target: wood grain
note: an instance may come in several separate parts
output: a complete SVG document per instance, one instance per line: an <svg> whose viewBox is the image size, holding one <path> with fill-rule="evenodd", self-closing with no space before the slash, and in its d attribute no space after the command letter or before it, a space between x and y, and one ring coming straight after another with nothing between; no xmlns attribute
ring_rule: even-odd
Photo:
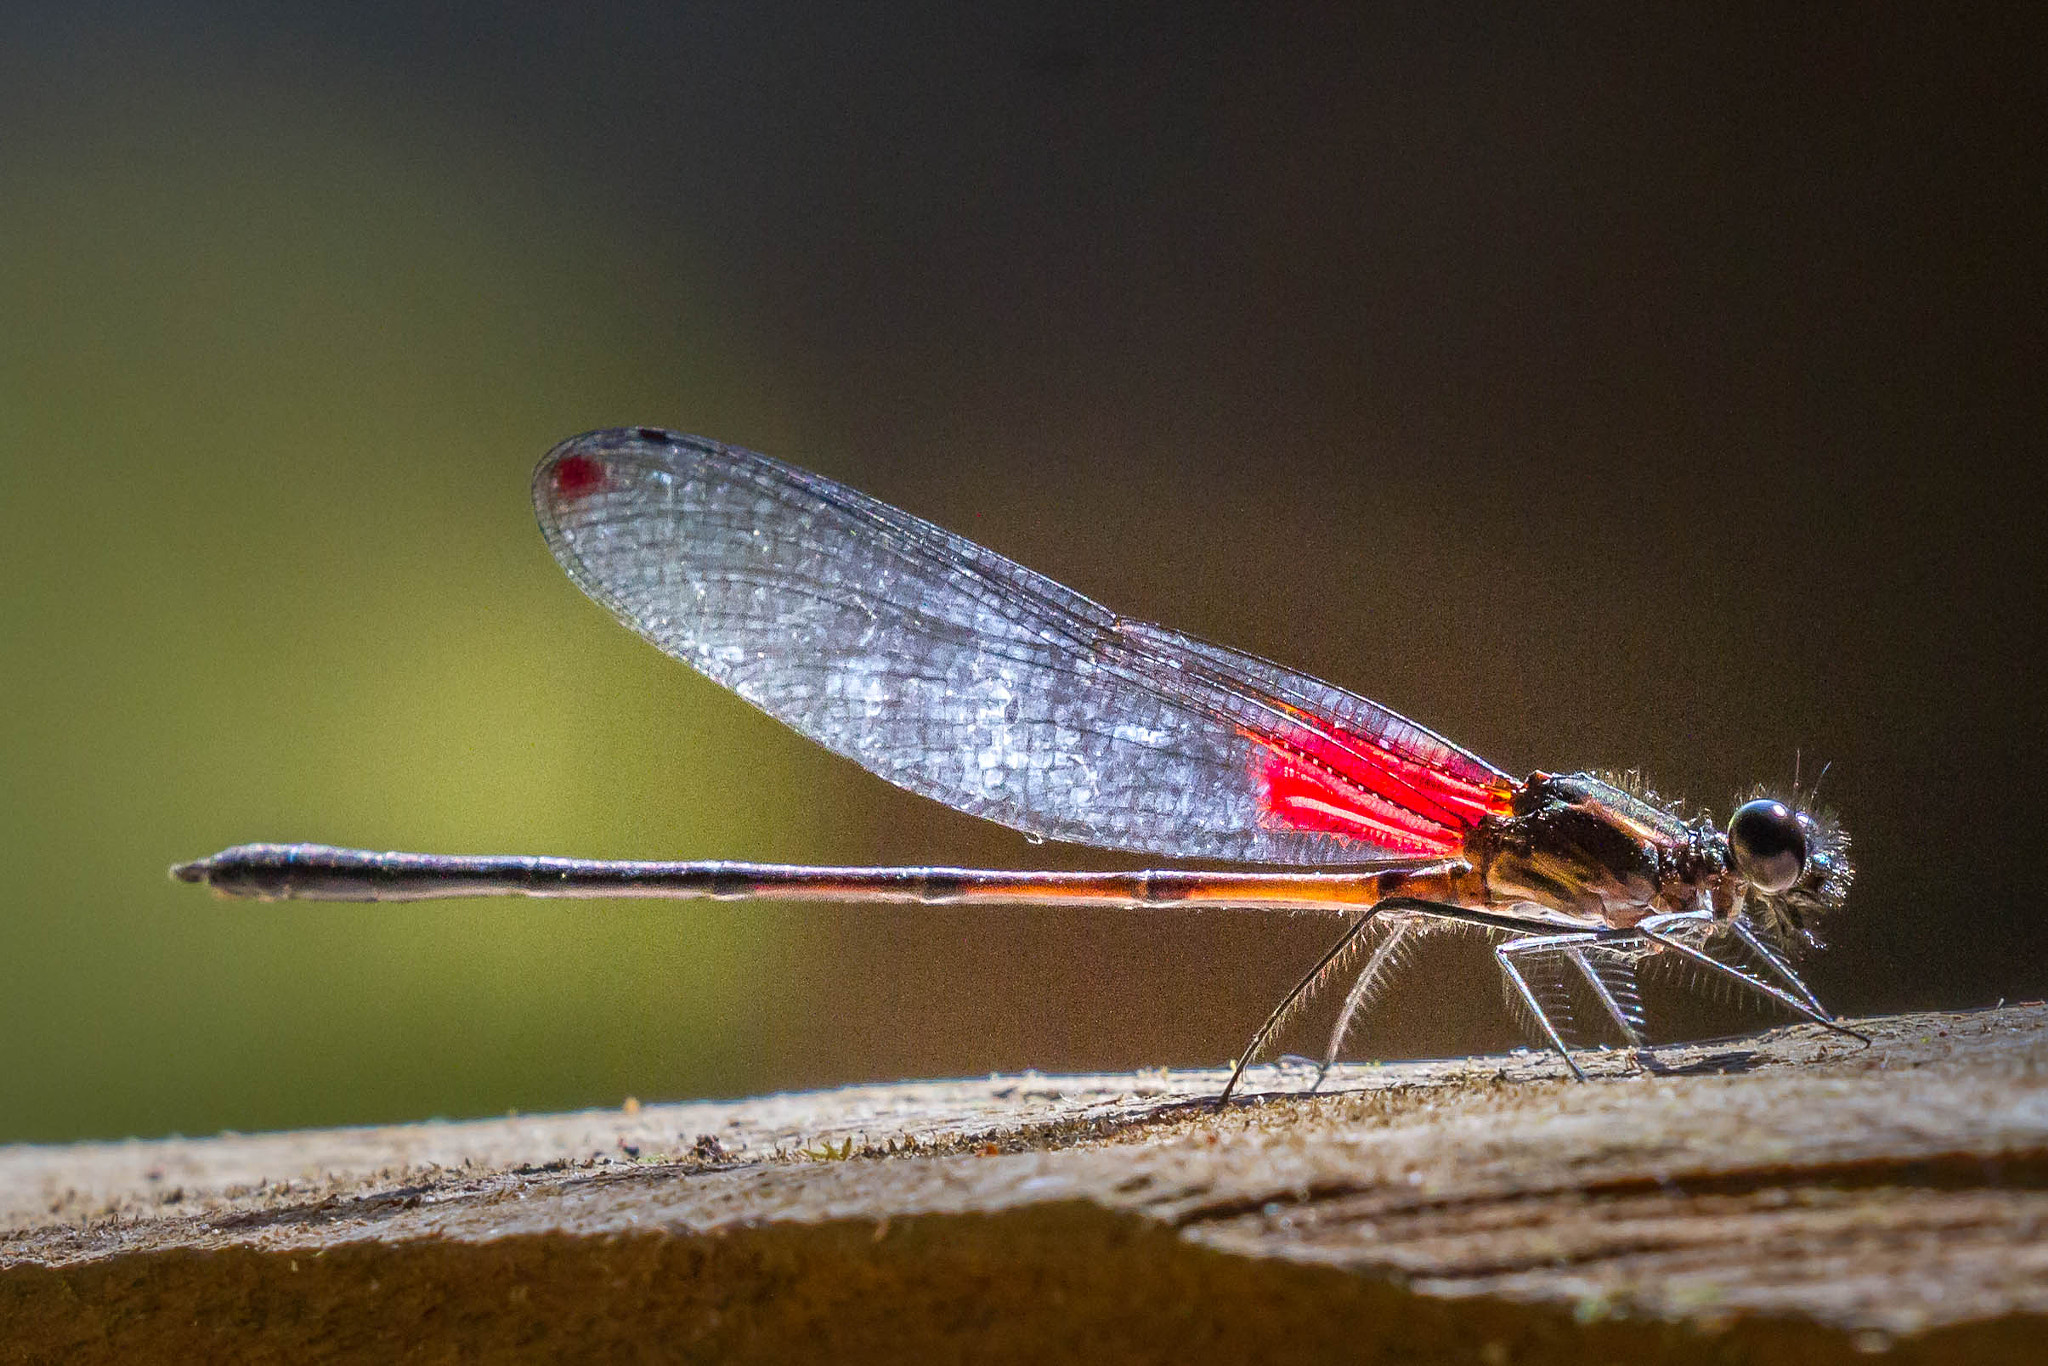
<svg viewBox="0 0 2048 1366"><path fill-rule="evenodd" d="M1582 1360L1591 1352L1638 1360L2041 1360L2048 1350L2048 1011L2035 1005L1865 1020L1869 1049L1807 1028L1658 1052L1653 1070L1605 1053L1581 1086L1536 1054L1340 1069L1320 1096L1294 1094L1310 1073L1263 1067L1246 1102L1215 1112L1219 1071L927 1082L755 1099L411 1126L0 1150L0 1359L367 1356L424 1343L436 1356L593 1354L642 1359L1188 1359Z"/></svg>

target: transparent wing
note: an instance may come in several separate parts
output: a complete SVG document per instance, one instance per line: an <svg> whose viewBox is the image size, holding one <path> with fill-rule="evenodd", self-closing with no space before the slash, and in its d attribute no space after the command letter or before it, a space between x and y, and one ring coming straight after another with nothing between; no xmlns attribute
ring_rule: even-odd
<svg viewBox="0 0 2048 1366"><path fill-rule="evenodd" d="M638 633L804 735L896 784L976 815L1041 836L1167 856L1330 865L1452 853L1483 813L1502 808L1511 781L1501 771L1373 702L1257 658L1117 616L1099 604L988 550L840 484L750 451L639 427L590 433L556 447L534 473L536 515L556 557L581 588Z"/></svg>

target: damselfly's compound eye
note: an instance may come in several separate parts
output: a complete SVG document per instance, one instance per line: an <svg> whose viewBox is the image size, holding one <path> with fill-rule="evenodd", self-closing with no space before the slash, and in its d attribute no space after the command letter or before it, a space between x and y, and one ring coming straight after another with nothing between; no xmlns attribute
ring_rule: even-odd
<svg viewBox="0 0 2048 1366"><path fill-rule="evenodd" d="M1728 838L1740 875L1760 891L1771 894L1785 891L1798 882L1804 870L1808 843L1796 814L1782 802L1770 799L1757 799L1740 806L1729 821Z"/></svg>

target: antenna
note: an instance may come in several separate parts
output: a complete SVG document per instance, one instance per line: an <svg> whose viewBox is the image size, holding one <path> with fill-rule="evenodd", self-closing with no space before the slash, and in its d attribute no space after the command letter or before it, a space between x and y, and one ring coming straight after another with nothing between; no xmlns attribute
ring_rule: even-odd
<svg viewBox="0 0 2048 1366"><path fill-rule="evenodd" d="M1809 810L1817 800L1817 795L1822 782L1825 778L1832 764L1831 760L1824 764L1807 796L1807 805Z"/></svg>

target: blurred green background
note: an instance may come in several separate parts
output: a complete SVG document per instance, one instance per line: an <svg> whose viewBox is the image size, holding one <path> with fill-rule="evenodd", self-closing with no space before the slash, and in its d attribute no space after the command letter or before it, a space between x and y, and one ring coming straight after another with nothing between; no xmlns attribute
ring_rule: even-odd
<svg viewBox="0 0 2048 1366"><path fill-rule="evenodd" d="M747 444L849 479L1130 611L1265 653L1361 689L1514 769L1636 765L1721 811L1736 790L1826 760L1863 872L1813 981L1838 1009L1970 1004L2048 990L2048 934L2028 896L2043 853L2036 489L2043 226L2039 129L2018 113L2031 34L1948 25L1608 7L1258 20L1233 8L868 6L310 8L27 4L0 56L0 685L0 1142L473 1115L969 1071L1220 1063L1332 933L1315 919L463 903L391 908L227 905L164 879L167 864L253 838L460 851L1114 866L936 810L811 749L617 628L558 573L532 526L525 479L548 445L596 425L659 423ZM1518 1043L1478 962L1448 952L1394 1000L1365 1054L1467 1051Z"/></svg>

